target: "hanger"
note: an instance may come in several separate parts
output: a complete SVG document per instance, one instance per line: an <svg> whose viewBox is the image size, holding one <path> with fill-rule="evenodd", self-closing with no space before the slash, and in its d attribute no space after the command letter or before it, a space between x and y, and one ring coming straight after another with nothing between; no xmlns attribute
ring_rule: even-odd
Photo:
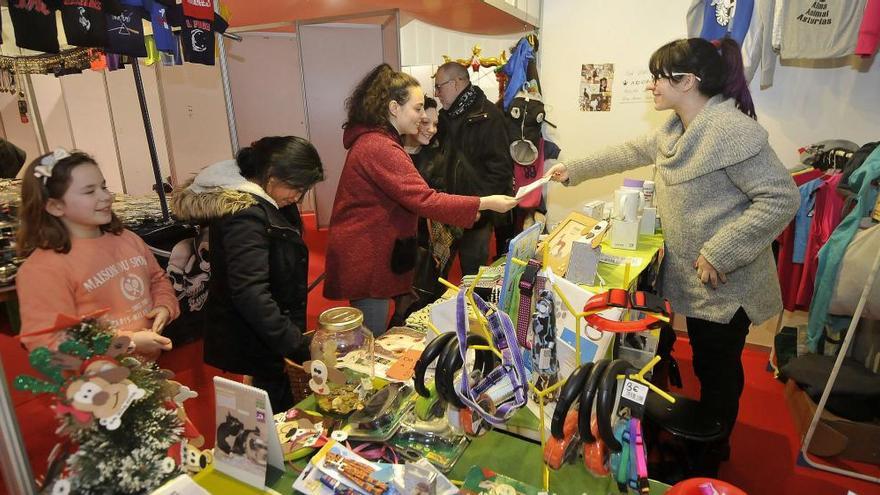
<svg viewBox="0 0 880 495"><path fill-rule="evenodd" d="M815 168L811 166L806 166L808 167L804 168L791 172L791 176L793 177L801 175L816 170Z"/></svg>

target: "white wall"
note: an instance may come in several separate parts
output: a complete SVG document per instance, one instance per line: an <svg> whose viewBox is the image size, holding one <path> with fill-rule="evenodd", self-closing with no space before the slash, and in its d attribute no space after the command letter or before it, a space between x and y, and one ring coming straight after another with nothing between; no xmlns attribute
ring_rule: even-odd
<svg viewBox="0 0 880 495"><path fill-rule="evenodd" d="M500 36L488 36L454 31L442 28L414 19L401 19L402 26L400 30L401 58L401 66L434 65L439 65L443 63L442 55L447 55L452 58L462 58L469 59L472 54L472 49L475 44L479 44L482 49L481 57L497 57L503 50L507 50L521 38L520 34Z"/></svg>
<svg viewBox="0 0 880 495"><path fill-rule="evenodd" d="M880 63L875 59L868 72L861 72L850 67L832 68L805 68L789 66L777 67L773 86L765 90L760 90L757 83L751 85L752 93L760 123L769 131L771 144L784 163L790 167L798 163L798 148L823 140L839 138L862 144L880 139Z"/></svg>
<svg viewBox="0 0 880 495"><path fill-rule="evenodd" d="M611 112L580 112L577 107L577 91L581 64L614 62L616 75L612 92L619 94L621 90L619 74L625 69L645 69L651 53L665 42L686 36L685 15L690 0L671 0L648 2L636 0L619 0L613 3L594 0L554 0L543 3L540 62L541 81L548 107L547 118L558 125L557 142L563 149L563 159L595 151L604 145L617 143L655 129L668 114L655 111L650 103L613 104ZM761 91L756 81L751 87L760 123L770 132L770 142L785 164L791 166L797 162L797 148L821 140L835 138L849 139L860 144L880 138L880 70L876 62L869 72L860 72L848 67L833 69L778 67L774 87ZM607 197L622 180L622 175L590 181L574 189L551 184L549 204L551 223L560 220L569 211L579 208L588 199ZM652 168L647 167L627 173L628 177L649 178Z"/></svg>
<svg viewBox="0 0 880 495"><path fill-rule="evenodd" d="M403 71L409 73L418 80L427 95L432 96L434 91L432 76L443 62L443 56L446 55L454 59L470 59L474 45L480 45L482 50L481 57L499 57L502 51L506 51L509 57L509 51L523 35L517 34L502 36L485 36L453 31L431 25L418 20L410 19L401 29L400 33ZM482 68L476 73L470 70L471 82L480 87L493 102L498 96L498 85L493 68Z"/></svg>

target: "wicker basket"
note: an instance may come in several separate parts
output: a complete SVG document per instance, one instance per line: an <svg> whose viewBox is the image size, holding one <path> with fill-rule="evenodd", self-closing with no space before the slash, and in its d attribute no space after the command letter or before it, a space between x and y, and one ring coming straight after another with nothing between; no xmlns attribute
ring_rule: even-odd
<svg viewBox="0 0 880 495"><path fill-rule="evenodd" d="M306 372L302 366L289 359L285 358L285 368L288 376L294 403L296 404L309 397L312 393L308 385L310 378L310 374Z"/></svg>

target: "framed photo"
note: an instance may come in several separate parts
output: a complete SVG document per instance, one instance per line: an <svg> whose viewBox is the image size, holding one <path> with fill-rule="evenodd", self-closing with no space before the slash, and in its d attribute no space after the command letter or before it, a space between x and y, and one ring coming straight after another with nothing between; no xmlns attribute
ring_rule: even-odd
<svg viewBox="0 0 880 495"><path fill-rule="evenodd" d="M544 267L549 268L558 276L564 276L568 267L573 241L588 233L599 221L577 212L571 212L565 219L556 226L539 248L539 252L543 255L544 244L547 246L547 260Z"/></svg>

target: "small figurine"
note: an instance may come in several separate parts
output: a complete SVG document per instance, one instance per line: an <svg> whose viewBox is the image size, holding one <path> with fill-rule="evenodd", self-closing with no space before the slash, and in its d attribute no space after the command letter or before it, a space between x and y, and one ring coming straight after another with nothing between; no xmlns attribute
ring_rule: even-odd
<svg viewBox="0 0 880 495"><path fill-rule="evenodd" d="M326 364L319 360L306 361L303 366L306 372L311 374L311 378L308 383L311 390L319 395L327 395L331 392L328 383L343 384L347 383L345 374L335 368L328 368Z"/></svg>

